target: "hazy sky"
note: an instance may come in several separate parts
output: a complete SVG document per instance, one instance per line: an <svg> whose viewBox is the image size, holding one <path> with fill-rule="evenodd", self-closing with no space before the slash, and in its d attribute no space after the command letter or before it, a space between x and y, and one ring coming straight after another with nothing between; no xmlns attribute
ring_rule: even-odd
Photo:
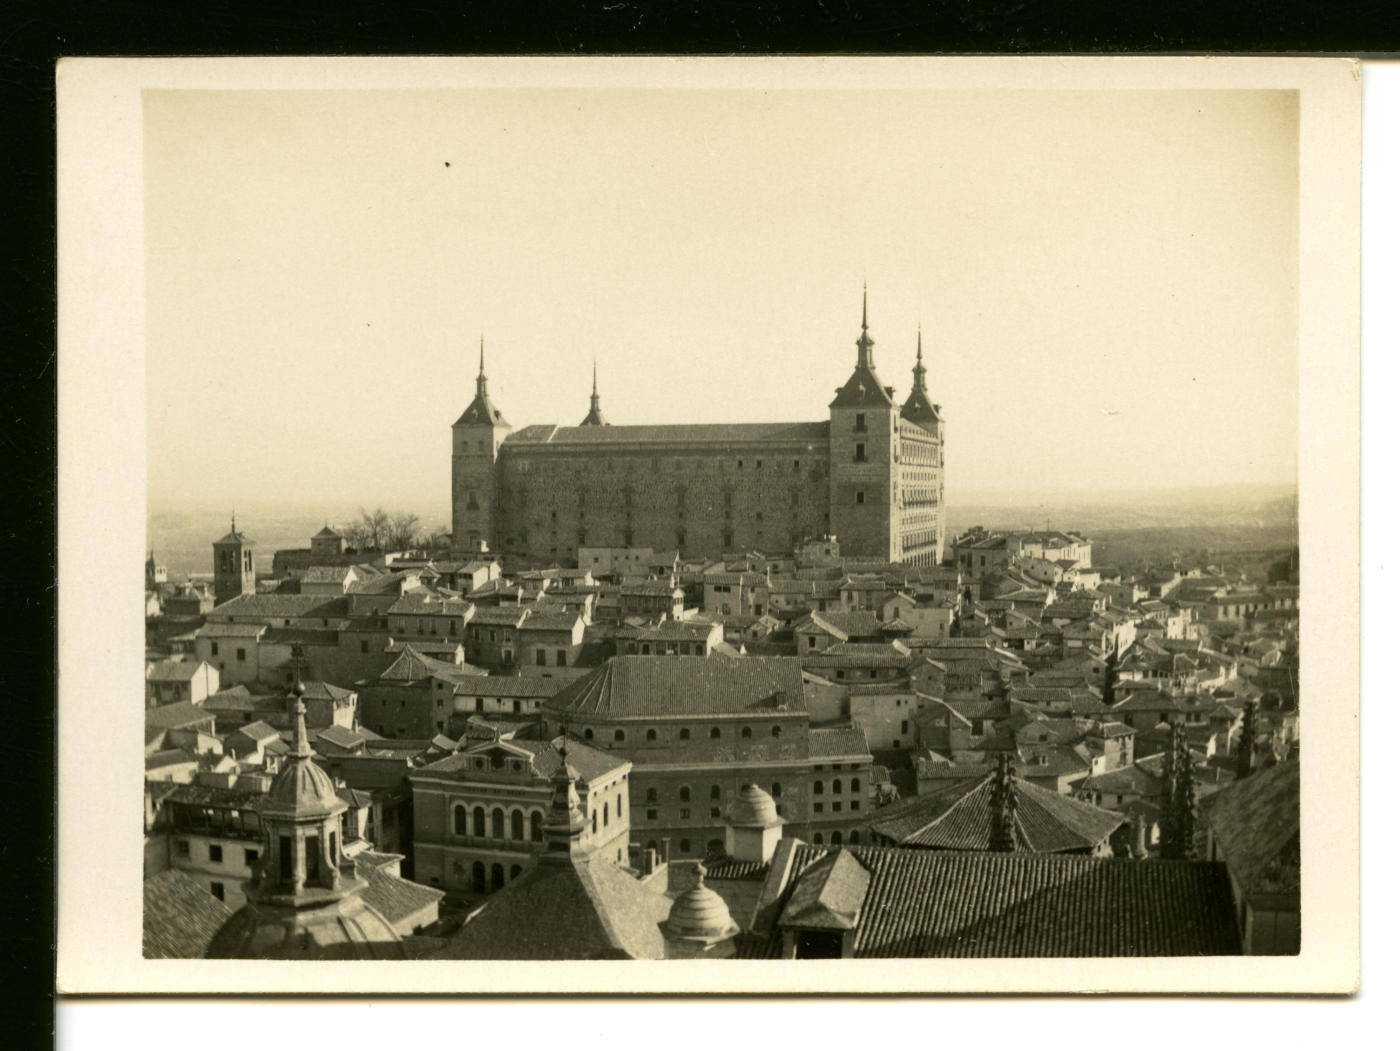
<svg viewBox="0 0 1400 1051"><path fill-rule="evenodd" d="M862 281L868 282L877 371L905 397L920 322L932 394L948 418L947 497L1000 489L1081 489L1293 481L1297 456L1297 101L1293 92L683 91L608 91L147 92L145 108L150 498L155 501L385 503L447 501L451 424L470 400L482 334L492 396L511 424L578 423L587 410L591 363L597 357L603 410L613 423L817 420L854 363Z"/></svg>

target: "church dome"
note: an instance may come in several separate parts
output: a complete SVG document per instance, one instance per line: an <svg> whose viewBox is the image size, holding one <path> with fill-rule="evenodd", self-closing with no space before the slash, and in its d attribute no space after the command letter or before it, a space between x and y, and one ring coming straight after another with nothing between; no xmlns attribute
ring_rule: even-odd
<svg viewBox="0 0 1400 1051"><path fill-rule="evenodd" d="M310 757L296 757L279 772L262 804L262 811L268 812L305 815L316 813L328 813L344 808L331 777Z"/></svg>
<svg viewBox="0 0 1400 1051"><path fill-rule="evenodd" d="M754 784L745 784L729 807L726 814L726 821L731 827L742 828L749 827L766 828L782 824L775 802L772 796Z"/></svg>
<svg viewBox="0 0 1400 1051"><path fill-rule="evenodd" d="M313 760L305 723L304 684L298 681L292 693L296 718L296 747L289 761L275 779L259 808L262 813L295 817L326 816L344 811L347 807L340 800L332 778Z"/></svg>
<svg viewBox="0 0 1400 1051"><path fill-rule="evenodd" d="M695 887L677 897L663 926L666 934L673 938L707 941L716 941L731 937L739 931L723 898L704 883L704 867L700 866L700 878Z"/></svg>
<svg viewBox="0 0 1400 1051"><path fill-rule="evenodd" d="M273 906L250 901L229 918L211 941L205 958L290 960L297 959L395 959L407 956L401 939L385 917L353 893L319 908L292 908Z"/></svg>

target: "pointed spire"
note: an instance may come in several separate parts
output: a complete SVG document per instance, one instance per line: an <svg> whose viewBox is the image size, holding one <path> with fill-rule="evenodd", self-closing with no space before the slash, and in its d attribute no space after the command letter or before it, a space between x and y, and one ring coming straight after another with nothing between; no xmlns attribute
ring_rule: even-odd
<svg viewBox="0 0 1400 1051"><path fill-rule="evenodd" d="M868 332L868 312L867 308L868 296L866 287L863 283L861 334L857 341L858 355L857 368L873 369L874 365L872 351L874 343Z"/></svg>
<svg viewBox="0 0 1400 1051"><path fill-rule="evenodd" d="M480 337L479 352L479 370L477 380L477 393L479 397L486 397L486 383L487 379L484 368L484 334Z"/></svg>
<svg viewBox="0 0 1400 1051"><path fill-rule="evenodd" d="M581 422L579 426L607 426L608 422L601 412L597 381L597 365L595 356L593 363L593 384L590 399L590 411Z"/></svg>
<svg viewBox="0 0 1400 1051"><path fill-rule="evenodd" d="M918 327L916 349L916 363L913 370L914 382L914 389L926 393L926 369L923 363L921 323Z"/></svg>

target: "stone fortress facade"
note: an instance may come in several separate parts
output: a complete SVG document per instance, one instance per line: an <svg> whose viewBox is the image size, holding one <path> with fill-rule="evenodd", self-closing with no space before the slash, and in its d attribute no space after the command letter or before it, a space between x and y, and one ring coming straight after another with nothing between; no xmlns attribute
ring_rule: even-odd
<svg viewBox="0 0 1400 1051"><path fill-rule="evenodd" d="M534 425L515 431L488 395L483 346L475 399L452 427L452 524L454 548L465 553L487 548L516 566L555 565L576 561L580 547L648 547L701 559L739 550L788 555L804 538L836 535L844 556L925 566L942 563L944 544L944 421L939 407L929 399L919 336L911 393L901 406L877 375L864 301L855 368L829 405L827 420L794 423L613 426L602 415L595 374L589 413L578 426Z"/></svg>

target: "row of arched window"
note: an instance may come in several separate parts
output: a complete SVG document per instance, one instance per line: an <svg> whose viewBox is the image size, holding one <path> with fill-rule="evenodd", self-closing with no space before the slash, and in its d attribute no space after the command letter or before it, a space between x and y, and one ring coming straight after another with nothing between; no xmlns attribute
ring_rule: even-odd
<svg viewBox="0 0 1400 1051"><path fill-rule="evenodd" d="M489 866L489 883L488 879L488 869L484 862L478 861L471 866L471 885L473 890L478 893L501 890L506 884L507 880L513 880L522 874L522 865L510 865L508 877L506 867L498 862Z"/></svg>
<svg viewBox="0 0 1400 1051"><path fill-rule="evenodd" d="M660 740L660 731L655 728L647 728L644 733L644 740L649 743L654 743ZM682 742L690 741L692 737L691 727L680 727L676 738ZM613 743L623 743L628 739L624 729L618 728L613 731L612 737ZM738 735L740 739L751 739L754 735L754 727L746 725L741 727ZM721 726L711 726L708 732L709 739L715 740L723 738L723 732ZM782 726L774 723L769 729L769 736L775 739L782 737ZM584 740L593 742L596 737L594 729L590 727L584 729Z"/></svg>
<svg viewBox="0 0 1400 1051"><path fill-rule="evenodd" d="M831 786L831 791L835 794L840 794L843 790L843 782L841 778L832 779ZM821 780L816 780L813 784L813 793L817 796L825 793L825 783ZM861 783L859 778L851 778L849 789L852 793L858 793L861 789Z"/></svg>
<svg viewBox="0 0 1400 1051"><path fill-rule="evenodd" d="M690 785L680 785L677 789L677 801L683 804L692 802L692 791ZM713 803L718 803L722 801L723 793L721 786L717 784L710 784L708 792L708 799ZM655 787L649 787L646 791L645 800L646 804L650 806L659 804L659 790ZM770 787L770 793L775 800L781 798L782 792L781 782L773 782ZM853 790L858 789L859 781L853 780Z"/></svg>
<svg viewBox="0 0 1400 1051"><path fill-rule="evenodd" d="M484 806L474 806L469 813L467 805L458 803L452 807L452 822L453 834L460 837L472 836L477 838L508 839L522 842L526 840L526 815L521 809L512 809L508 815L502 807L494 807L488 812ZM541 811L535 810L529 813L529 841L539 842L543 841L543 824L544 816ZM507 836L507 824L510 830Z"/></svg>

